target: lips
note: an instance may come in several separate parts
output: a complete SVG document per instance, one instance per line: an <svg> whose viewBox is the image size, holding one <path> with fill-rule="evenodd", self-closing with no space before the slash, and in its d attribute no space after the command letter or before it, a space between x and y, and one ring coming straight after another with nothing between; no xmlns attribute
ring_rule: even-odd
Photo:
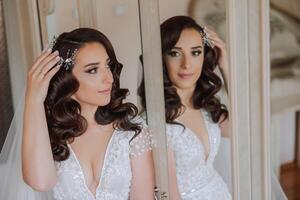
<svg viewBox="0 0 300 200"><path fill-rule="evenodd" d="M178 76L182 79L188 79L193 76L193 73L178 73Z"/></svg>
<svg viewBox="0 0 300 200"><path fill-rule="evenodd" d="M99 91L98 92L102 94L110 94L111 90L111 88L109 88Z"/></svg>

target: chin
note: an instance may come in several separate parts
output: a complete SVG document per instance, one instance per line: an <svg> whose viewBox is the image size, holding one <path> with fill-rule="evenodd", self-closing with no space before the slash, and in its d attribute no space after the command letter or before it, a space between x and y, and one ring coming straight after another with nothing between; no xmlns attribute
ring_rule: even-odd
<svg viewBox="0 0 300 200"><path fill-rule="evenodd" d="M181 83L179 84L177 84L177 88L184 90L185 89L190 89L195 87L195 83L184 83L186 84Z"/></svg>
<svg viewBox="0 0 300 200"><path fill-rule="evenodd" d="M102 102L98 102L98 106L105 106L109 104L111 99L112 98L108 98L104 100L103 98L101 101Z"/></svg>

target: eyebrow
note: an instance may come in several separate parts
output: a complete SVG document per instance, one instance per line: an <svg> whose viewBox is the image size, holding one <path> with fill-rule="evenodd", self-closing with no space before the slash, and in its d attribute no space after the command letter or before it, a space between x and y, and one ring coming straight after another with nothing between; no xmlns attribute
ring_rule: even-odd
<svg viewBox="0 0 300 200"><path fill-rule="evenodd" d="M204 48L200 45L198 46L192 47L192 49Z"/></svg>
<svg viewBox="0 0 300 200"><path fill-rule="evenodd" d="M204 48L200 45L197 46L195 46L190 49L193 49ZM182 48L180 47L176 47L176 46L171 49L175 49L182 50Z"/></svg>
<svg viewBox="0 0 300 200"><path fill-rule="evenodd" d="M84 68L88 67L89 66L99 65L101 63L99 62L95 62L93 63L89 63L85 65L84 64Z"/></svg>
<svg viewBox="0 0 300 200"><path fill-rule="evenodd" d="M92 62L94 63L89 63L85 65L84 64L84 68L88 67L89 66L93 66L98 65L101 63L99 62ZM110 60L110 58L107 58L106 61L107 64Z"/></svg>

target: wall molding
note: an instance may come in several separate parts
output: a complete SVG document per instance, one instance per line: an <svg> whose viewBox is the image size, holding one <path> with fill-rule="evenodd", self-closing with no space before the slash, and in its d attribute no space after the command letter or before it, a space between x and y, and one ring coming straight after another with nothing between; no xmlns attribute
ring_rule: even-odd
<svg viewBox="0 0 300 200"><path fill-rule="evenodd" d="M257 0L229 0L227 9L228 29L228 43L231 67L230 70L230 94L231 106L230 106L232 126L232 149L233 167L232 171L233 177L233 195L234 199L238 199L249 200L253 199L258 200L266 200L271 199L270 154L269 156L270 141L270 96L270 62L269 39L269 1L265 0L261 1Z"/></svg>

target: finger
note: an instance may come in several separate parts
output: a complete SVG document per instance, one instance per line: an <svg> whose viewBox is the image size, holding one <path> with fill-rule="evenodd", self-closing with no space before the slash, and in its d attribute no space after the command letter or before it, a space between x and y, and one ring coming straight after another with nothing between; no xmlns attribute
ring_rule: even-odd
<svg viewBox="0 0 300 200"><path fill-rule="evenodd" d="M204 30L206 33L217 34L216 32L215 32L211 29L206 27Z"/></svg>
<svg viewBox="0 0 300 200"><path fill-rule="evenodd" d="M225 45L224 41L220 38L216 37L212 38L210 38L212 41L220 43L220 44L224 44Z"/></svg>
<svg viewBox="0 0 300 200"><path fill-rule="evenodd" d="M49 43L45 45L42 51L42 53L47 51L47 50L52 48L50 48L50 44Z"/></svg>
<svg viewBox="0 0 300 200"><path fill-rule="evenodd" d="M215 36L209 36L211 37L207 37L212 41L217 42L223 44L225 47L225 45L224 41L220 38Z"/></svg>
<svg viewBox="0 0 300 200"><path fill-rule="evenodd" d="M205 32L208 38L209 37L218 37L219 39L219 35L216 33L212 31L207 31Z"/></svg>
<svg viewBox="0 0 300 200"><path fill-rule="evenodd" d="M44 78L49 71L59 62L60 58L61 57L57 56L54 58L46 64L40 72L40 74L38 76L42 78Z"/></svg>
<svg viewBox="0 0 300 200"><path fill-rule="evenodd" d="M59 70L61 66L61 65L62 64L58 65L49 70L45 76L44 79L46 82L47 80L48 84L53 77Z"/></svg>
<svg viewBox="0 0 300 200"><path fill-rule="evenodd" d="M40 64L45 58L51 54L51 49L47 49L46 51L40 54L40 55L36 60L30 70L32 72L36 70L36 68L39 68L37 67L41 65Z"/></svg>
<svg viewBox="0 0 300 200"><path fill-rule="evenodd" d="M52 60L55 59L56 56L58 56L58 51L56 51L51 54L47 56L42 60L37 68L32 72L34 74L32 75L36 75L38 76L46 65Z"/></svg>
<svg viewBox="0 0 300 200"><path fill-rule="evenodd" d="M221 38L215 37L210 37L209 39L212 41L222 43L224 43L223 40L219 39Z"/></svg>
<svg viewBox="0 0 300 200"><path fill-rule="evenodd" d="M216 47L222 50L223 48L224 50L225 46L223 42L217 41L212 41L212 42L215 46Z"/></svg>
<svg viewBox="0 0 300 200"><path fill-rule="evenodd" d="M207 33L207 37L210 38L219 38L219 35L218 35L214 33Z"/></svg>

